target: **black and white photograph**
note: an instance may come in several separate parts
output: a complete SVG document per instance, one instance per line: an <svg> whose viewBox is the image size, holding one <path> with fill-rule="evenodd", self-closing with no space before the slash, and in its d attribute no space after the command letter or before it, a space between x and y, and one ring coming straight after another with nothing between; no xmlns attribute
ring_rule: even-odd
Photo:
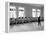
<svg viewBox="0 0 46 35"><path fill-rule="evenodd" d="M6 7L5 5L7 13L5 13L9 15L7 15L8 17L7 16L8 20L8 23L6 24L7 28L7 32L19 32L32 31L43 31L44 29L44 4L38 4L26 3L21 3L11 2L7 2L5 3Z"/></svg>

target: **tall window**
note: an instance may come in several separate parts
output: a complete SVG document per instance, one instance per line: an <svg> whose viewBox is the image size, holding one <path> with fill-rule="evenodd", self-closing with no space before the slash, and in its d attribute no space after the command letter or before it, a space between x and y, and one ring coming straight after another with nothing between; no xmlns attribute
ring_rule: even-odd
<svg viewBox="0 0 46 35"><path fill-rule="evenodd" d="M25 12L24 7L19 7L18 10L18 14L19 12L18 17L25 17Z"/></svg>
<svg viewBox="0 0 46 35"><path fill-rule="evenodd" d="M40 11L41 13L40 9L32 9L32 17L39 17L40 15Z"/></svg>
<svg viewBox="0 0 46 35"><path fill-rule="evenodd" d="M16 18L17 17L16 14L16 7L14 6L10 6L9 17L12 18Z"/></svg>
<svg viewBox="0 0 46 35"><path fill-rule="evenodd" d="M32 17L36 17L36 9L32 9Z"/></svg>
<svg viewBox="0 0 46 35"><path fill-rule="evenodd" d="M37 17L39 17L41 13L40 9L37 9Z"/></svg>

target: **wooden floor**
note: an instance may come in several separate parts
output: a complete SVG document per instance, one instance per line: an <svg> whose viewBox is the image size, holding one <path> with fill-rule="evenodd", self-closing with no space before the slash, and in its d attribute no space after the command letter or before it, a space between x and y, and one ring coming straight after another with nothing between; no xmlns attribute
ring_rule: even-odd
<svg viewBox="0 0 46 35"><path fill-rule="evenodd" d="M37 22L32 22L34 23L29 23L16 25L12 26L10 26L9 31L12 32L17 31L15 32L26 31L35 31L44 30L44 22L41 22L41 27L40 25L39 27Z"/></svg>

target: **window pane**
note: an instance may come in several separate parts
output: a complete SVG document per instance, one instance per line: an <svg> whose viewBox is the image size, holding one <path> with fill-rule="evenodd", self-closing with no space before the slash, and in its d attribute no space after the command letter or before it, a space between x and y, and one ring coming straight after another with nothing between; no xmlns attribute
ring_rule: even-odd
<svg viewBox="0 0 46 35"><path fill-rule="evenodd" d="M24 12L19 11L19 16L17 17L24 17Z"/></svg>
<svg viewBox="0 0 46 35"><path fill-rule="evenodd" d="M36 12L36 9L32 9L33 12Z"/></svg>
<svg viewBox="0 0 46 35"><path fill-rule="evenodd" d="M37 9L38 12L40 12L40 9Z"/></svg>
<svg viewBox="0 0 46 35"><path fill-rule="evenodd" d="M20 10L24 10L24 8L22 7L17 8Z"/></svg>
<svg viewBox="0 0 46 35"><path fill-rule="evenodd" d="M36 12L32 12L32 17L36 17Z"/></svg>
<svg viewBox="0 0 46 35"><path fill-rule="evenodd" d="M37 17L41 16L40 15L40 12L37 12Z"/></svg>
<svg viewBox="0 0 46 35"><path fill-rule="evenodd" d="M11 9L16 9L16 7L14 6L10 6Z"/></svg>

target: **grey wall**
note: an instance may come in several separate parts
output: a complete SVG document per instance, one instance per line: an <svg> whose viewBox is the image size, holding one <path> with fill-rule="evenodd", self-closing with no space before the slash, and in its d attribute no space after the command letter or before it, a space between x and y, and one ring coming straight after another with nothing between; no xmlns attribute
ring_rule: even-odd
<svg viewBox="0 0 46 35"><path fill-rule="evenodd" d="M28 17L32 17L32 8L41 9L41 17L45 16L43 14L43 6L41 5L34 4L30 4L18 3L10 3L11 6L16 6L17 8L17 13L18 11L18 7L20 7L20 6L25 8L25 15ZM18 16L18 13L17 14Z"/></svg>

